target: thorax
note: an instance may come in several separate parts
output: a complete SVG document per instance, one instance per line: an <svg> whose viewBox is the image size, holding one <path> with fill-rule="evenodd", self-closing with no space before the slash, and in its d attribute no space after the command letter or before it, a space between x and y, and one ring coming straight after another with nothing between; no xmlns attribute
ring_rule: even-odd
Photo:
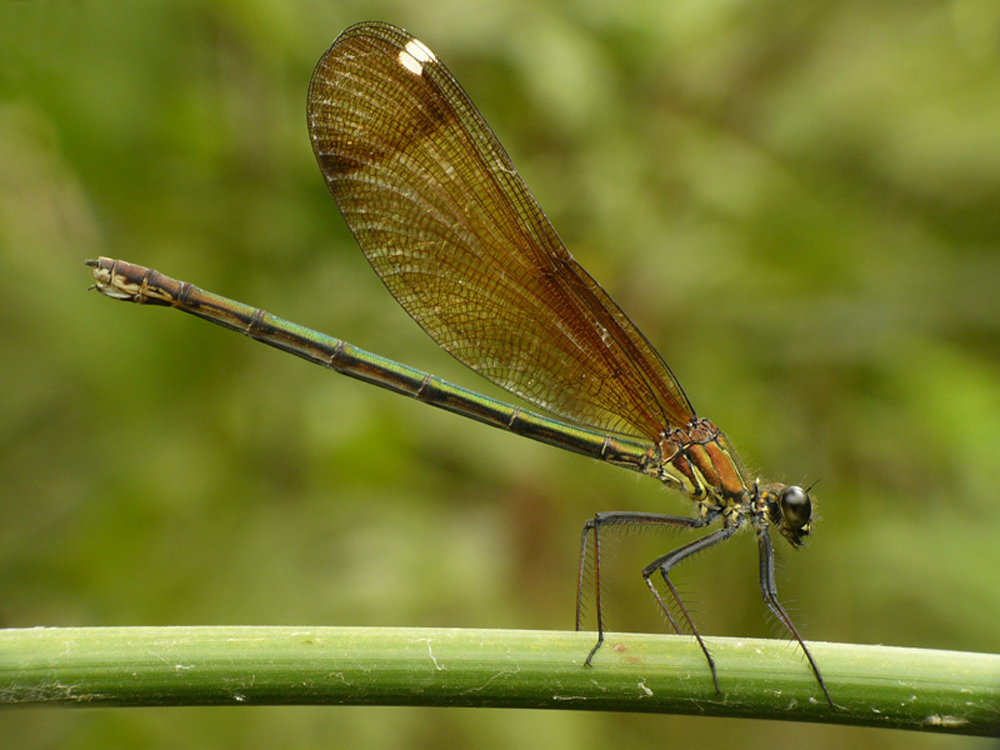
<svg viewBox="0 0 1000 750"><path fill-rule="evenodd" d="M696 502L702 515L728 515L734 512L743 513L747 511L751 495L751 485L747 483L746 471L725 435L709 419L695 418L687 426L666 430L659 443L662 459L659 471L661 481L686 493Z"/></svg>

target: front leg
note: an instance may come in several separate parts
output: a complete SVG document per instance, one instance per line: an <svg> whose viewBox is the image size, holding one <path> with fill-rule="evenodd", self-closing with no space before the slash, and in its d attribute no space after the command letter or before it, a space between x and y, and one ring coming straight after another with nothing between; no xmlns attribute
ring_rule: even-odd
<svg viewBox="0 0 1000 750"><path fill-rule="evenodd" d="M835 705L811 653L805 644L787 612L778 600L777 590L774 573L774 556L773 549L767 529L757 529L757 536L759 548L760 572L760 584L764 602L773 613L793 636L798 643L806 657L819 685L831 707Z"/></svg>

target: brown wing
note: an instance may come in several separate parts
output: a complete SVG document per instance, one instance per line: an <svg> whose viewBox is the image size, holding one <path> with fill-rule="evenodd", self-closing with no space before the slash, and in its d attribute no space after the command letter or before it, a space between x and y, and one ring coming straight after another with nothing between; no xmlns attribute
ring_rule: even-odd
<svg viewBox="0 0 1000 750"><path fill-rule="evenodd" d="M655 439L666 426L685 424L694 415L690 403L664 361L610 297L570 255L517 172L500 143L454 78L427 47L400 29L381 23L362 23L346 30L321 59L310 82L307 120L318 164L351 230L371 264L398 302L441 347L488 380L556 415L600 429Z"/></svg>

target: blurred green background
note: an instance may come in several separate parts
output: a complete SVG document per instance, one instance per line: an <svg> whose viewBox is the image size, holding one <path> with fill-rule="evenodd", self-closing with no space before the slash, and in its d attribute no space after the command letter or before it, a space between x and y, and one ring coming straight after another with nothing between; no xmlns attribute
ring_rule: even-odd
<svg viewBox="0 0 1000 750"><path fill-rule="evenodd" d="M83 259L105 254L139 262L496 396L431 343L394 303L353 243L314 164L305 129L305 90L313 65L343 27L368 17L391 21L415 33L448 64L491 123L569 247L662 351L699 411L720 424L764 477L817 485L820 519L807 550L781 549L780 591L807 639L993 652L1000 650L1000 208L1000 6L994 0L900 3L458 1L46 2L0 3L0 511L0 626L272 624L572 628L578 530L596 510L637 509L688 512L687 502L634 475L483 427L327 372L176 312L116 304L91 292ZM421 747L575 748L716 746L938 748L976 740L764 722L561 712L332 708L8 711L0 719L5 745L18 748ZM745 535L684 567L682 582L706 634L783 637L758 598L755 544ZM663 631L638 570L678 539L641 535L619 546L607 569L612 628Z"/></svg>

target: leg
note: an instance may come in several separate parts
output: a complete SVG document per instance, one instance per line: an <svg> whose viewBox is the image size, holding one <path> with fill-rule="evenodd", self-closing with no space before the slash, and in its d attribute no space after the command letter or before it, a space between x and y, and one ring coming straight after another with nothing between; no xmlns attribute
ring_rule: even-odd
<svg viewBox="0 0 1000 750"><path fill-rule="evenodd" d="M594 579L596 613L597 617L598 639L585 661L585 665L589 666L593 657L604 641L604 629L601 600L600 573L600 527L609 527L635 525L642 526L668 526L688 528L700 528L711 522L712 518L695 518L636 512L610 512L598 514L586 522L582 534L580 561L577 594L576 621L576 631L581 630L582 597L587 549L589 538L593 531ZM681 632L668 608L659 602L676 632ZM653 593L660 601L658 593Z"/></svg>
<svg viewBox="0 0 1000 750"><path fill-rule="evenodd" d="M702 538L687 544L659 558L648 565L642 572L643 578L660 607L667 616L677 632L682 633L670 612L669 607L651 581L652 575L658 571L663 579L679 609L690 631L696 639L708 662L717 694L721 693L715 663L702 638L669 576L670 570L691 555L708 548L731 537L738 530L737 526L729 526L720 529Z"/></svg>
<svg viewBox="0 0 1000 750"><path fill-rule="evenodd" d="M766 529L759 529L757 534L760 562L760 584L764 602L772 612L794 637L800 646L808 661L818 683L831 707L835 707L824 681L810 652L806 646L788 614L778 600L774 571L774 556L770 538Z"/></svg>

